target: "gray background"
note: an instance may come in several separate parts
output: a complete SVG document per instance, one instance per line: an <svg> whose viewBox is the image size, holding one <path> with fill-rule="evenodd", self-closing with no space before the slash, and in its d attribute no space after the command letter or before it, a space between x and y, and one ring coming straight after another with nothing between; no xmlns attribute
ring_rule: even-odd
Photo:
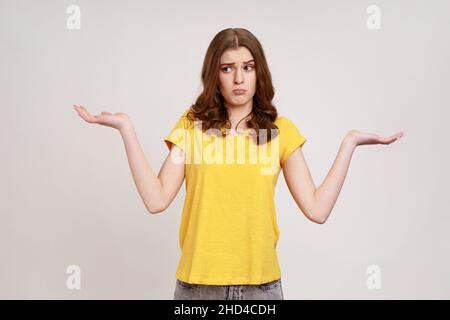
<svg viewBox="0 0 450 320"><path fill-rule="evenodd" d="M405 137L390 145L359 146L355 151L345 183L329 220L323 225L314 224L304 217L294 202L281 172L276 192L276 206L281 235L278 248L285 299L336 299L450 298L450 269L448 136L450 67L450 6L448 1L206 1L10 1L0 0L1 181L0 186L0 298L41 299L172 299L179 256L178 231L185 193L185 184L165 214L149 215L140 199L130 173L122 140L114 129L86 123L73 111L72 104L82 104L95 114L102 111L123 112L130 116L152 168L158 171L168 152L163 140L182 113L201 92L200 71L207 46L217 32L227 27L243 27L251 31L263 45L273 77L276 94L274 102L280 114L289 117L308 139L303 151L317 187L321 184L329 170L345 133L354 129L388 136L404 129ZM373 3L381 7L381 30L368 30L366 8ZM81 8L81 30L68 30L66 8L73 3ZM81 266L81 290L69 290L66 286L68 265ZM366 285L368 265L381 267L381 290L369 290Z"/></svg>

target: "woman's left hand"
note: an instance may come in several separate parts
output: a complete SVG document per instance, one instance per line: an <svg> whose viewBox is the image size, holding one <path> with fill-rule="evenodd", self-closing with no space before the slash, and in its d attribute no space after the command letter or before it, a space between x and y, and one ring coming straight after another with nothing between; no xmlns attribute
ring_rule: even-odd
<svg viewBox="0 0 450 320"><path fill-rule="evenodd" d="M380 144L390 144L395 141L399 139L404 135L404 134L403 130L391 136L387 137L383 137L376 134L362 132L357 130L351 130L347 135L346 139L348 139L357 146L359 145Z"/></svg>

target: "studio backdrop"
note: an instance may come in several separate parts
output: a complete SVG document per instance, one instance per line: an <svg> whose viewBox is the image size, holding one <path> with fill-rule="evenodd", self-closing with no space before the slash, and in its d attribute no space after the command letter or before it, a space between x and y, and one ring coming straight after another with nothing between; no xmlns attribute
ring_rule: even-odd
<svg viewBox="0 0 450 320"><path fill-rule="evenodd" d="M275 198L280 237L277 247L285 299L413 299L450 298L449 169L450 42L450 3L444 0L346 1L105 1L50 1L0 0L0 93L1 105L0 146L0 299L172 299L175 286L175 273L180 255L178 236L185 193L185 183L164 213L151 215L145 208L131 176L123 142L117 130L87 123L78 117L72 106L79 103L93 112L123 112L130 117L151 168L158 172L169 151L163 141L179 118L202 92L201 69L208 44L221 29L236 27L248 29L261 41L270 69L275 90L274 104L280 114L292 120L307 140L302 149L317 188L323 182L349 129L388 136L402 130L405 137L390 145L357 146L343 188L326 224L315 224L306 218L294 201L280 173Z"/></svg>

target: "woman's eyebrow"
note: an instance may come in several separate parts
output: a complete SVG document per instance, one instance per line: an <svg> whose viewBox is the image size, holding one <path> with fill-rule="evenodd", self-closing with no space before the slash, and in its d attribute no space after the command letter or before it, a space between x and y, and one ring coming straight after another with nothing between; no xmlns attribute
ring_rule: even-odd
<svg viewBox="0 0 450 320"><path fill-rule="evenodd" d="M224 63L220 64L220 66L225 65L233 65L236 63L234 62L232 63ZM248 61L244 61L244 64L251 63L249 62L254 62L254 59L252 59Z"/></svg>

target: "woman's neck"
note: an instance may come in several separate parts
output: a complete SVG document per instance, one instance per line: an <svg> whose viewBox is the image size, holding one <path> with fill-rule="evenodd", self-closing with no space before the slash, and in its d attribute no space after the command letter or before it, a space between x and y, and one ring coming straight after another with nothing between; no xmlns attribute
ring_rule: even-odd
<svg viewBox="0 0 450 320"><path fill-rule="evenodd" d="M251 102L250 104L239 106L226 107L228 114L229 120L231 124L231 128L236 130L238 131L247 129L246 120L247 120L251 118L252 106ZM239 125L237 129L236 126L238 125L239 122ZM242 119L245 118L244 120Z"/></svg>

